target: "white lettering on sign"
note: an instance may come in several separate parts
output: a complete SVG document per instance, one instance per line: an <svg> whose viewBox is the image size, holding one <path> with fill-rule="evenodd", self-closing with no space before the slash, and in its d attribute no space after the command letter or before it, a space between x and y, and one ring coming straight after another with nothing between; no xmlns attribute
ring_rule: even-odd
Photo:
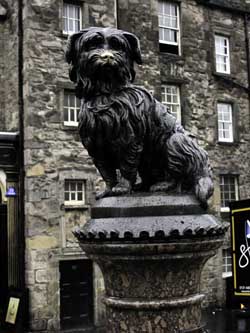
<svg viewBox="0 0 250 333"><path fill-rule="evenodd" d="M250 221L248 220L246 221L245 222L245 239L246 243L241 245L240 244L240 249L241 255L239 259L239 266L240 268L244 268L248 266L249 265L250 253L250 247L248 243L248 241L250 238Z"/></svg>

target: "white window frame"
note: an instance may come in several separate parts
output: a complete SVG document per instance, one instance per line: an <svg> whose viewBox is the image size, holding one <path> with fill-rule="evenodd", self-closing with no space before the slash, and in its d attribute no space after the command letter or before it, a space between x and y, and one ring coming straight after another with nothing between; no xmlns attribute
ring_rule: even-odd
<svg viewBox="0 0 250 333"><path fill-rule="evenodd" d="M78 99L77 98L73 92L65 90L64 93L63 105L63 109L64 125L67 126L72 126L77 127L78 125L78 115L80 111L80 100ZM70 105L71 98L69 98L73 96L74 98L74 105ZM72 111L74 114L74 120L71 120L71 115ZM67 120L65 120L65 113L67 113ZM67 106L65 103L65 98L67 98Z"/></svg>
<svg viewBox="0 0 250 333"><path fill-rule="evenodd" d="M181 123L181 110L180 93L180 89L178 85L172 85L162 85L161 88L161 99L163 104L167 106L170 112L171 113L175 116L178 122ZM174 108L177 108L177 112L172 112L173 107ZM176 96L176 101L174 101L174 97ZM169 92L170 89L170 94Z"/></svg>
<svg viewBox="0 0 250 333"><path fill-rule="evenodd" d="M160 33L160 29L173 31L176 32L176 42L174 42L164 39L160 39L160 35L159 38L159 42L163 44L166 44L178 46L179 50L179 54L180 52L180 15L179 4L174 2L166 1L162 1L160 0L158 3L158 10L159 30L159 35ZM168 25L161 21L168 20L176 20L176 27L172 27ZM160 3L163 7L163 12L164 10L165 6L170 6L170 15L160 11ZM173 8L176 8L176 17L175 15L171 15Z"/></svg>
<svg viewBox="0 0 250 333"><path fill-rule="evenodd" d="M219 102L217 105L218 126L218 138L219 142L233 142L234 138L233 135L233 109L232 104Z"/></svg>
<svg viewBox="0 0 250 333"><path fill-rule="evenodd" d="M229 38L222 35L215 34L215 54L216 68L216 72L226 74L230 74L231 71L230 66L230 43Z"/></svg>
<svg viewBox="0 0 250 333"><path fill-rule="evenodd" d="M224 194L222 190L223 190L223 186L227 185L228 187L229 185L229 192L228 190L229 196L229 202L232 196L232 193L234 193L235 198L232 200L230 201L236 200L234 201L239 200L239 189L238 180L238 176L234 175L226 174L222 175L220 175L220 189L221 207L221 212L229 212L229 207L224 205L226 204L225 203ZM225 178L229 178L229 177L233 179L234 181L233 187L233 191L231 191L231 187L232 185L228 183L226 185L225 180Z"/></svg>
<svg viewBox="0 0 250 333"><path fill-rule="evenodd" d="M222 266L223 271L222 273L222 277L224 278L231 277L232 275L232 260L231 249L229 248L225 248L227 249L222 249L222 261L223 259Z"/></svg>
<svg viewBox="0 0 250 333"><path fill-rule="evenodd" d="M62 17L63 23L62 21L63 27L63 34L69 35L74 33L77 32L82 29L82 8L80 4L73 4L66 1L63 1L63 13ZM74 16L75 14L75 9L78 8L79 10L79 18L74 17L70 17L69 11L70 7L73 7L74 9ZM73 22L74 29L73 30L69 30L69 20L72 20ZM79 22L79 30L76 29L76 22ZM67 23L67 30L65 30L65 26L64 23L65 19ZM66 17L65 14L65 8L66 10Z"/></svg>
<svg viewBox="0 0 250 333"><path fill-rule="evenodd" d="M86 198L85 200L86 190L86 184L84 180L69 179L65 179L64 184L64 202L65 206L81 206L86 204ZM69 197L67 200L66 197L67 193ZM79 199L80 195L81 194L82 199ZM81 188L79 188L79 184L81 184Z"/></svg>

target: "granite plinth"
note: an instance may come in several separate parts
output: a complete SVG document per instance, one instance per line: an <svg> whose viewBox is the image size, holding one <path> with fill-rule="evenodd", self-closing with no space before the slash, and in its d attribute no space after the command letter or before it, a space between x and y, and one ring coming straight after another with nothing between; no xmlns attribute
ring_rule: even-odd
<svg viewBox="0 0 250 333"><path fill-rule="evenodd" d="M166 332L170 333L191 332L202 332L201 313L201 302L204 296L200 292L200 274L205 263L216 251L222 243L226 228L218 222L216 218L202 210L195 197L187 195L145 195L141 194L127 197L113 197L100 200L92 209L91 219L82 227L78 228L73 232L79 241L82 248L90 258L99 264L104 276L106 295L104 300L107 310L107 332Z"/></svg>

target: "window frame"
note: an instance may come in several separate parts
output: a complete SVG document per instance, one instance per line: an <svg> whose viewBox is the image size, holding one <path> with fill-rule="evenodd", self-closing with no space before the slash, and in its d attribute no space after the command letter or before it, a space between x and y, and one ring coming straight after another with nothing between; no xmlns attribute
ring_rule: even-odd
<svg viewBox="0 0 250 333"><path fill-rule="evenodd" d="M73 91L66 89L64 89L63 94L63 122L64 126L71 127L78 127L78 117L80 110L80 101L75 95ZM70 103L70 96L73 96L74 98L74 106L71 106ZM72 121L70 119L71 113L72 109L74 113L74 119L76 120ZM65 100L66 94L68 97L68 104L66 107L65 103ZM67 109L68 120L65 120L65 109ZM79 109L77 106L77 102L79 102Z"/></svg>
<svg viewBox="0 0 250 333"><path fill-rule="evenodd" d="M235 201L239 200L240 195L239 194L239 175L237 174L220 174L220 183L219 181L220 189L220 203L221 203L220 207L220 211L223 212L229 212L229 206L222 205L224 204L223 201L225 201L225 197L223 200L224 193L223 195L222 189L222 186L225 186L225 177L232 177L234 180L234 185ZM229 192L231 198L231 193L234 193L230 191ZM223 185L222 182L222 177L223 179Z"/></svg>
<svg viewBox="0 0 250 333"><path fill-rule="evenodd" d="M69 0L70 1L64 0L62 2L62 31L63 35L69 36L70 35L79 31L83 28L83 13L82 4L81 2L73 1L73 2ZM68 23L69 19L69 16L64 16L64 7L65 5L70 6L78 7L79 9L79 30L75 31L64 30L64 19L66 18ZM74 22L78 20L74 18L70 18L74 20Z"/></svg>
<svg viewBox="0 0 250 333"><path fill-rule="evenodd" d="M230 37L219 33L215 33L214 36L214 44L215 62L215 69L216 73L219 73L225 75L230 75L231 73L231 58ZM217 45L216 40L219 38L224 39L224 42L226 39L227 45L226 45L228 52L227 56L225 53L220 53L218 49L217 50ZM223 63L226 65L226 70L220 70L219 67L219 62L217 57L224 57L226 58L226 62Z"/></svg>
<svg viewBox="0 0 250 333"><path fill-rule="evenodd" d="M222 277L224 278L231 277L232 275L232 270L233 268L231 248L223 248L222 251ZM230 270L228 269L231 268ZM224 255L225 254L227 255Z"/></svg>
<svg viewBox="0 0 250 333"><path fill-rule="evenodd" d="M70 179L68 178L64 180L64 205L67 206L85 206L86 204L86 180L82 179ZM75 200L71 199L72 194L75 194L75 197L78 197L79 192L80 193L82 194L82 200L78 200L76 198ZM82 184L82 189L80 192L77 188L79 182L80 183ZM75 184L76 188L75 190L70 189L70 185L74 184L73 183ZM69 185L69 190L66 190L66 183L70 184ZM69 193L69 200L66 199L66 193Z"/></svg>
<svg viewBox="0 0 250 333"><path fill-rule="evenodd" d="M161 44L175 46L178 48L178 53L172 53L175 54L180 55L181 53L181 40L180 36L181 32L180 15L180 3L178 2L165 0L162 0L158 1L158 24L159 40L159 44ZM176 42L167 41L167 40L160 39L160 29L163 29L172 31L176 32ZM175 6L176 10L176 16L170 15L165 15L159 11L159 4L162 3L164 7L164 5L166 5ZM164 17L168 16L171 20L172 17L176 17L176 27L171 27L161 24L160 23L160 16Z"/></svg>
<svg viewBox="0 0 250 333"><path fill-rule="evenodd" d="M180 88L178 85L174 84L165 84L161 85L161 98L162 104L166 105L168 108L171 114L176 115L171 112L171 106L178 106L178 112L177 110L176 117L177 121L181 124L182 117L181 110L181 95ZM175 89L176 87L177 94L176 94L178 101L177 103L173 103L172 100L172 96L175 94L167 94L166 89L170 87L172 91L173 86ZM171 103L168 103L167 100L167 95L170 95L171 97ZM163 97L163 96L165 96L165 102ZM162 89L164 89L164 92L162 92Z"/></svg>
<svg viewBox="0 0 250 333"><path fill-rule="evenodd" d="M234 114L234 108L233 104L229 102L219 101L218 101L216 106L217 112L217 129L218 141L221 143L233 143L235 139L235 126L234 121L235 123ZM220 113L223 114L222 109L219 110L219 106L230 106L230 121L220 120ZM223 129L220 128L220 124L229 124L229 130L228 128L229 136L228 138L227 138L220 136L220 132L223 131L225 132L225 128Z"/></svg>

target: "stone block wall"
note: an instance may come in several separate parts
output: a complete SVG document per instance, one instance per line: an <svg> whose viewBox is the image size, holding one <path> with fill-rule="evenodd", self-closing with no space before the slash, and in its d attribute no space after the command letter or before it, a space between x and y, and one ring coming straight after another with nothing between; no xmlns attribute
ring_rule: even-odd
<svg viewBox="0 0 250 333"><path fill-rule="evenodd" d="M10 0L2 5L2 10L6 10L6 16L1 17L0 24L0 93L1 97L0 104L0 131L18 131L18 58L18 22L17 18L18 14L18 3L14 0Z"/></svg>
<svg viewBox="0 0 250 333"><path fill-rule="evenodd" d="M89 217L89 209L94 200L94 189L101 185L100 179L87 153L82 147L76 129L63 126L63 89L74 89L68 78L68 67L64 60L64 51L67 39L62 33L62 0L24 0L23 14L24 34L24 101L25 197L26 283L30 293L31 328L35 331L58 331L60 322L59 260L85 258L71 233L73 227L86 221ZM211 201L214 212L220 214L219 176L221 172L237 172L239 176L240 198L247 198L250 194L249 151L249 101L244 19L242 14L221 9L217 7L204 6L200 0L180 0L181 18L181 56L159 53L158 32L157 0L120 0L116 2L112 0L80 0L83 10L83 26L114 26L134 33L140 38L144 65L137 68L136 84L147 86L159 100L161 84L178 84L181 90L182 122L186 129L193 133L209 153L215 176L215 193ZM0 92L2 97L0 103L0 130L14 130L18 128L17 65L17 1L10 0L11 15L9 19L0 24L0 55ZM230 101L236 106L238 117L238 141L232 145L218 144L216 105L216 101ZM207 296L204 304L223 304L224 296L224 282L221 277L222 273L222 259L221 252L209 261L203 273L203 290ZM232 76L222 77L214 74L214 32L229 34L232 41L231 50ZM64 204L64 179L82 179L86 181L87 196L85 206L80 209L68 209ZM100 325L105 315L100 299L104 289L99 269L95 266L94 271L95 299L95 322Z"/></svg>

